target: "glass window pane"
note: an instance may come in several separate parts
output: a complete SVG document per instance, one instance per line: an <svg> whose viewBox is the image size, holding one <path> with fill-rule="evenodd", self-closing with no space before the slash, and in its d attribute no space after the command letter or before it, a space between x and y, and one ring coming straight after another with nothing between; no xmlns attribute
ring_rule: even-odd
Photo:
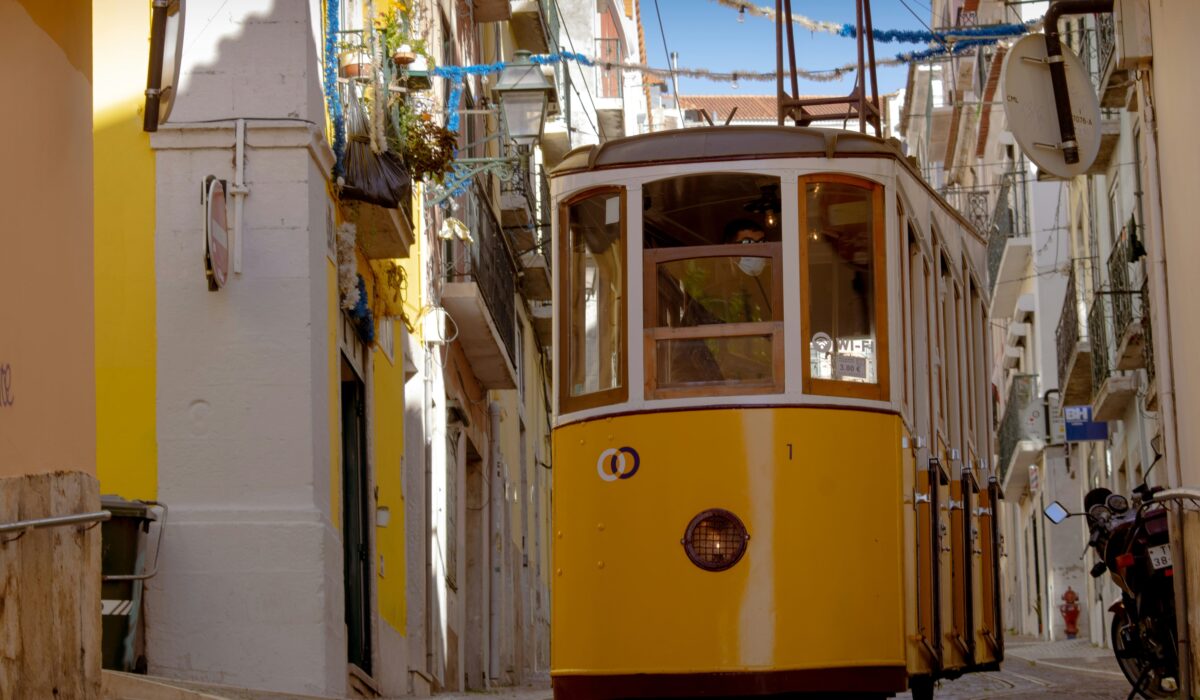
<svg viewBox="0 0 1200 700"><path fill-rule="evenodd" d="M657 342L656 379L658 387L684 386L705 383L712 384L773 385L773 343L771 334L751 336L661 340Z"/></svg>
<svg viewBox="0 0 1200 700"><path fill-rule="evenodd" d="M872 190L842 183L808 183L805 192L807 217L804 233L808 256L810 369L812 378L871 383L877 383L876 331L875 327L873 234L875 229Z"/></svg>
<svg viewBox="0 0 1200 700"><path fill-rule="evenodd" d="M645 318L646 327L689 327L713 324L744 323L770 321L779 318L772 297L774 271L770 257L743 256L739 257L711 257L678 260L657 264L657 318Z"/></svg>
<svg viewBox="0 0 1200 700"><path fill-rule="evenodd" d="M644 258L645 307L644 324L650 343L647 356L647 397L726 395L783 391L782 361L776 361L783 345L783 308L780 261L783 236L779 176L755 173L717 172L678 176L644 184L642 192L642 223ZM661 389L689 389L658 394Z"/></svg>
<svg viewBox="0 0 1200 700"><path fill-rule="evenodd" d="M622 385L623 297L624 264L621 241L621 196L616 193L604 193L569 206L567 241L567 286L569 298L565 300L566 345L568 354L566 379L569 396L579 396L617 388Z"/></svg>

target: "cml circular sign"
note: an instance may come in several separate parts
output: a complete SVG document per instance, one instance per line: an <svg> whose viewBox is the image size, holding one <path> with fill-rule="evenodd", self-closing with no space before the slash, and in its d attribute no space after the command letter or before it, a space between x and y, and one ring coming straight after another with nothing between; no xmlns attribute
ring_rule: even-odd
<svg viewBox="0 0 1200 700"><path fill-rule="evenodd" d="M213 176L206 178L204 190L205 214L205 269L210 291L216 291L225 285L228 275L230 254L229 249L229 237L227 221L226 192L225 182Z"/></svg>

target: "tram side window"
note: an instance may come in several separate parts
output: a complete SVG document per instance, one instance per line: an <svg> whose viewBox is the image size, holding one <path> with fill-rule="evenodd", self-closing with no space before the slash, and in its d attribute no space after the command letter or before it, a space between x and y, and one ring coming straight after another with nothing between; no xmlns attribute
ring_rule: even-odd
<svg viewBox="0 0 1200 700"><path fill-rule="evenodd" d="M882 188L847 179L806 178L802 180L802 259L805 331L808 342L806 392L878 399L887 398L885 310L884 303Z"/></svg>
<svg viewBox="0 0 1200 700"><path fill-rule="evenodd" d="M560 327L560 352L565 354L560 381L560 410L568 411L619 402L627 398L625 320L625 293L624 190L608 189L593 193L564 206L561 218L566 224L560 253L562 296Z"/></svg>
<svg viewBox="0 0 1200 700"><path fill-rule="evenodd" d="M662 180L644 185L644 275L647 394L650 398L776 393L783 390L783 321L779 178L772 176L744 173L710 173Z"/></svg>

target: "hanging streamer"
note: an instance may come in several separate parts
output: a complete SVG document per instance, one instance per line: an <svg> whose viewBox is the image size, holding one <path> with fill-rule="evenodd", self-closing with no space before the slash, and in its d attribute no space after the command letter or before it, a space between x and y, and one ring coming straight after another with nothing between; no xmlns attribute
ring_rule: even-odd
<svg viewBox="0 0 1200 700"><path fill-rule="evenodd" d="M1008 37L1022 35L1032 30L1041 20L1036 20L1025 24L1017 23L993 25L978 27L965 27L955 28L952 32L938 33L925 30L916 30L874 29L872 34L875 41L886 43L922 43L955 41L961 38L969 39L988 37ZM816 20L792 13L792 21L810 31L845 37L853 38L857 36L856 25ZM777 20L774 8L765 7L743 0L710 0L726 7L768 19L773 22Z"/></svg>
<svg viewBox="0 0 1200 700"><path fill-rule="evenodd" d="M530 56L530 62L541 65L574 60L586 66L600 65L609 69L635 72L667 79L672 75L722 82L737 80L768 82L778 79L775 71L753 71L741 70L721 72L697 68L660 68L638 63L610 62L598 62L583 55L565 53ZM459 125L458 106L463 88L463 79L467 76L480 76L500 72L509 64L503 62L466 66L442 66L434 69L434 74L451 80L451 91L447 101L447 128L456 132ZM875 64L885 66L904 65L914 61L922 61L943 56L954 56L975 47L993 45L999 41L1000 37L965 40L921 50L898 53L892 58L878 60ZM829 69L819 70L797 69L797 77L814 82L833 82L859 70L856 62Z"/></svg>
<svg viewBox="0 0 1200 700"><path fill-rule="evenodd" d="M325 57L323 79L327 105L334 130L333 147L335 162L333 174L335 178L343 173L346 142L345 125L343 116L341 99L338 91L337 72L338 61L337 48L337 38L339 31L339 0L327 0L327 9L325 43Z"/></svg>

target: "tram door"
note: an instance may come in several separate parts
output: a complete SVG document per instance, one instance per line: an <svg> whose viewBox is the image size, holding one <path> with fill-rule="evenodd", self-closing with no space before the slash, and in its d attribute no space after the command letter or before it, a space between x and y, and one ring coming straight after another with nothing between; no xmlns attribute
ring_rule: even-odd
<svg viewBox="0 0 1200 700"><path fill-rule="evenodd" d="M972 409L969 396L969 387L972 380L967 343L965 304L962 286L951 274L944 275L943 315L945 326L946 365L951 443L950 465L952 469L949 500L947 507L950 524L953 612L952 639L967 665L975 663L975 603L973 537L974 494L977 490L969 455L970 417ZM949 271L952 264L943 259L944 270Z"/></svg>
<svg viewBox="0 0 1200 700"><path fill-rule="evenodd" d="M922 647L933 669L940 670L942 664L940 620L940 542L938 527L940 467L936 458L936 441L932 439L934 433L933 396L933 365L932 358L933 338L930 314L931 277L929 264L910 229L909 242L909 275L912 323L910 332L915 378L916 431L926 441L923 449L917 450L915 507L916 515L917 623Z"/></svg>
<svg viewBox="0 0 1200 700"><path fill-rule="evenodd" d="M978 573L976 587L979 593L977 628L979 637L987 648L979 655L998 661L1002 659L1002 635L1000 610L998 513L999 484L990 478L984 466L988 460L975 459L981 465L977 475L982 483L977 484L978 489L975 530L975 555ZM972 353L974 364L971 385L974 389L973 405L975 410L975 435L979 456L992 454L991 437L990 401L985 387L990 385L985 342L987 335L987 309L979 290L972 282L968 312L971 323Z"/></svg>

